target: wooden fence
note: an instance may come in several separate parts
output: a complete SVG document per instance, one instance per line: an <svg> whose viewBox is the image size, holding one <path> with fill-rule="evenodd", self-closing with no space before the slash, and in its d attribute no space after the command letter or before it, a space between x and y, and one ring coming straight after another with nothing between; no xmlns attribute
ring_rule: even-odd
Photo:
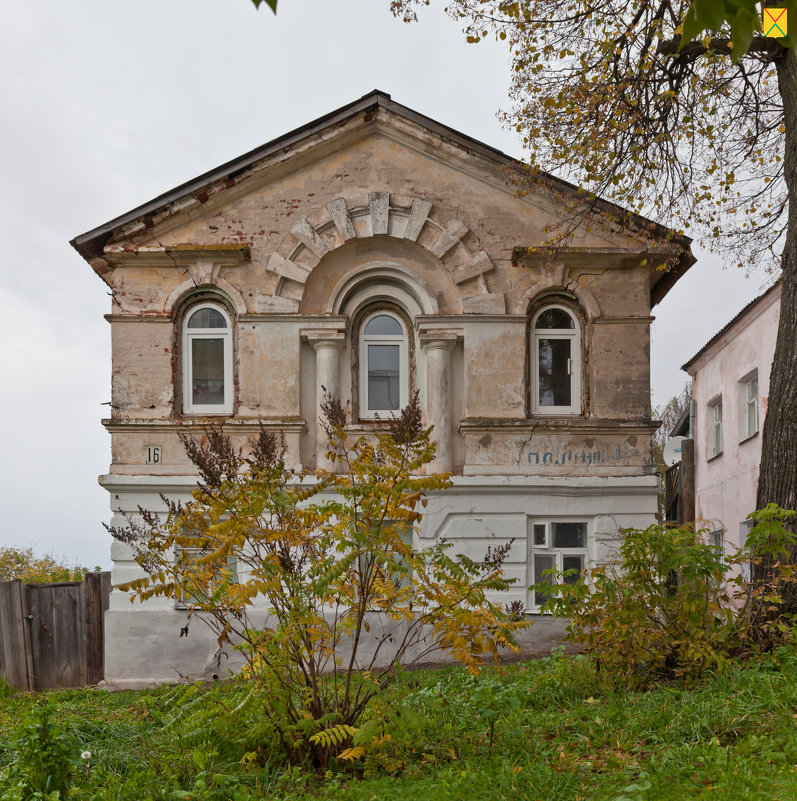
<svg viewBox="0 0 797 801"><path fill-rule="evenodd" d="M98 683L104 676L104 612L108 609L111 584L109 572L87 574L83 582L68 582L29 584L16 580L0 583L0 673L11 685L24 690L60 689L82 687Z"/></svg>

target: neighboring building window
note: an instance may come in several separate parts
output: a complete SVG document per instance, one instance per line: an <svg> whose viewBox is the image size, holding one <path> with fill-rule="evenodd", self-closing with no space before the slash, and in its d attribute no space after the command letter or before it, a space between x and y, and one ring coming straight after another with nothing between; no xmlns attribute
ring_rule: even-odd
<svg viewBox="0 0 797 801"><path fill-rule="evenodd" d="M751 519L745 519L739 523L739 548L743 549L746 544L748 536L754 525L754 521ZM740 564L740 574L744 581L749 581L752 574L752 566L750 561Z"/></svg>
<svg viewBox="0 0 797 801"><path fill-rule="evenodd" d="M397 412L407 405L409 392L408 347L408 336L403 322L398 315L386 310L381 310L365 317L360 328L359 358L360 364L360 417L372 418L376 416L389 416Z"/></svg>
<svg viewBox="0 0 797 801"><path fill-rule="evenodd" d="M204 304L188 310L184 324L182 356L183 364L183 412L197 414L231 414L233 391L232 368L232 330L229 315L217 305Z"/></svg>
<svg viewBox="0 0 797 801"><path fill-rule="evenodd" d="M718 529L709 532L707 536L710 547L714 550L718 557L722 557L724 554L724 546L723 537L724 529Z"/></svg>
<svg viewBox="0 0 797 801"><path fill-rule="evenodd" d="M707 411L708 431L708 459L723 453L723 433L722 429L723 415L723 410L722 399L721 396L709 403Z"/></svg>
<svg viewBox="0 0 797 801"><path fill-rule="evenodd" d="M532 384L532 411L537 414L581 414L581 402L580 329L572 314L563 307L553 306L542 309L533 319L531 342Z"/></svg>
<svg viewBox="0 0 797 801"><path fill-rule="evenodd" d="M746 439L757 433L759 429L758 377L756 371L743 379L739 382L740 420L740 439Z"/></svg>
<svg viewBox="0 0 797 801"><path fill-rule="evenodd" d="M555 575L545 575L546 571L555 570L564 575L563 582L569 584L576 583L586 567L587 557L587 523L579 521L554 521L548 522L534 521L532 525L532 556L531 575L533 584L552 584L556 582ZM539 608L549 597L544 591L533 590L531 604L532 608Z"/></svg>

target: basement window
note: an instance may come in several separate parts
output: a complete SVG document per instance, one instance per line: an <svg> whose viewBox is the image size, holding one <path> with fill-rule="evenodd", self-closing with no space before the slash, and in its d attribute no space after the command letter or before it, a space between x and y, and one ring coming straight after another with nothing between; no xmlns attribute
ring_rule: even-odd
<svg viewBox="0 0 797 801"><path fill-rule="evenodd" d="M552 585L561 581L567 584L575 584L583 574L587 563L588 527L586 522L569 520L551 521L533 520L530 524L530 547L529 584L547 584ZM538 610L551 596L541 589L529 591L529 609ZM545 573L552 570L557 571L557 575Z"/></svg>

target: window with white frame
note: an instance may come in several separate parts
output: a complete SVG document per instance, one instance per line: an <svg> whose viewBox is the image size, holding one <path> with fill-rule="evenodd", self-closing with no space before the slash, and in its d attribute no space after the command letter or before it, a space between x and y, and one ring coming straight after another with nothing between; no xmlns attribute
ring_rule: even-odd
<svg viewBox="0 0 797 801"><path fill-rule="evenodd" d="M722 557L724 554L724 529L718 529L708 532L707 536L708 544L714 551L718 557Z"/></svg>
<svg viewBox="0 0 797 801"><path fill-rule="evenodd" d="M739 383L739 436L740 440L748 439L759 431L759 392L757 371L754 371L743 378Z"/></svg>
<svg viewBox="0 0 797 801"><path fill-rule="evenodd" d="M182 340L183 384L183 412L190 414L231 414L233 403L233 370L232 329L229 315L224 308L215 304L205 303L189 309L185 317Z"/></svg>
<svg viewBox="0 0 797 801"><path fill-rule="evenodd" d="M708 436L707 449L709 459L722 453L723 451L723 432L722 428L723 420L723 410L722 397L718 396L709 403L707 409Z"/></svg>
<svg viewBox="0 0 797 801"><path fill-rule="evenodd" d="M532 520L530 524L530 551L531 555L530 578L532 584L553 584L559 581L556 575L546 571L556 571L559 575L564 574L561 580L569 584L575 583L583 573L587 565L588 531L587 523L583 521L550 521ZM537 589L530 592L529 606L533 609L538 609L550 597L542 590Z"/></svg>
<svg viewBox="0 0 797 801"><path fill-rule="evenodd" d="M403 321L397 314L385 309L380 309L364 317L360 326L359 353L360 417L369 418L394 414L407 405L409 396L408 335Z"/></svg>
<svg viewBox="0 0 797 801"><path fill-rule="evenodd" d="M538 414L581 414L581 383L580 328L571 311L559 306L550 306L541 310L533 317L531 332L532 395L531 402L532 412Z"/></svg>
<svg viewBox="0 0 797 801"><path fill-rule="evenodd" d="M748 536L754 525L754 521L748 518L740 522L739 527L739 548L743 549L746 544ZM743 580L748 581L750 580L752 573L752 566L750 561L740 564L740 573Z"/></svg>

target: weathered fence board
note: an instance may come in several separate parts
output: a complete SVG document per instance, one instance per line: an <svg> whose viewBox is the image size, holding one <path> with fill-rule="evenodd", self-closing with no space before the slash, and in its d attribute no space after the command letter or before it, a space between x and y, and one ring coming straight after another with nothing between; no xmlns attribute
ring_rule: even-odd
<svg viewBox="0 0 797 801"><path fill-rule="evenodd" d="M19 581L0 583L0 675L5 674L7 682L23 689L32 690L80 687L100 682L104 675L104 613L108 607L110 592L110 573L88 573L83 582L63 582L26 585Z"/></svg>
<svg viewBox="0 0 797 801"><path fill-rule="evenodd" d="M111 586L110 572L87 574L83 587L84 593L84 626L86 673L86 684L91 685L96 684L104 678L104 613L108 610Z"/></svg>
<svg viewBox="0 0 797 801"><path fill-rule="evenodd" d="M26 601L25 585L19 579L7 582L0 583L0 646L0 675L4 674L8 682L14 686L26 690L32 690L34 686L32 658L27 617L28 613Z"/></svg>

